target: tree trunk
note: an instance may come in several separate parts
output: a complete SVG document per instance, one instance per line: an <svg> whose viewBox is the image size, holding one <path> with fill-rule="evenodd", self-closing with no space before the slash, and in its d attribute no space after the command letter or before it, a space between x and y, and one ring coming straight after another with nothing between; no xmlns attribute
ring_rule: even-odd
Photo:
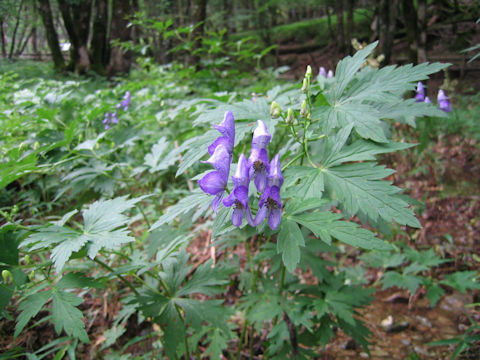
<svg viewBox="0 0 480 360"><path fill-rule="evenodd" d="M24 39L23 43L19 41L19 48L18 46L16 53L15 51L15 56L18 57L23 53L28 43L28 42L33 35L35 31L35 27L33 27L28 34Z"/></svg>
<svg viewBox="0 0 480 360"><path fill-rule="evenodd" d="M354 29L354 12L355 0L347 0L347 47L349 51L350 55L352 55L354 51L352 44Z"/></svg>
<svg viewBox="0 0 480 360"><path fill-rule="evenodd" d="M204 33L206 16L207 0L194 0L194 19L196 27L193 32L193 39L194 43L192 51L197 51L202 45L202 41ZM190 61L191 65L192 64L198 65L200 61L200 57L198 54L194 55L192 53Z"/></svg>
<svg viewBox="0 0 480 360"><path fill-rule="evenodd" d="M418 20L419 30L418 47L418 51L417 55L418 63L422 63L427 61L427 53L426 49L427 35L427 30L426 9L427 7L426 0L418 0Z"/></svg>
<svg viewBox="0 0 480 360"><path fill-rule="evenodd" d="M95 3L94 15L91 45L91 66L93 70L100 74L106 74L106 67L108 64L108 45L107 41L108 19L108 0L96 0Z"/></svg>
<svg viewBox="0 0 480 360"><path fill-rule="evenodd" d="M55 68L59 71L63 71L65 68L65 63L59 46L58 37L53 22L52 14L50 6L49 0L38 0L38 9L45 27L45 32L47 39L48 45L50 49Z"/></svg>
<svg viewBox="0 0 480 360"><path fill-rule="evenodd" d="M16 36L20 22L20 19L24 2L24 0L21 0L20 4L19 5L18 11L17 13L15 26L13 31L11 41L9 54L8 58L10 59L13 57L14 53L15 46L16 42Z"/></svg>
<svg viewBox="0 0 480 360"><path fill-rule="evenodd" d="M335 36L333 30L331 20L330 7L327 5L325 5L325 11L327 15L327 20L328 28L331 40L333 41L335 40Z"/></svg>
<svg viewBox="0 0 480 360"><path fill-rule="evenodd" d="M390 64L391 60L393 44L395 29L395 22L397 11L397 0L381 0L380 3L379 15L380 23L380 30L379 34L380 42L379 47L385 57L384 64Z"/></svg>
<svg viewBox="0 0 480 360"><path fill-rule="evenodd" d="M6 42L6 38L4 28L5 24L3 18L0 21L0 30L2 54L3 58L7 58L7 54L6 47L7 46Z"/></svg>
<svg viewBox="0 0 480 360"><path fill-rule="evenodd" d="M408 56L410 63L417 64L418 41L417 36L418 32L417 27L417 14L413 0L402 0L404 20L406 31L407 39L409 46Z"/></svg>
<svg viewBox="0 0 480 360"><path fill-rule="evenodd" d="M70 68L79 73L83 73L90 69L90 62L87 51L87 43L89 31L91 4L91 0L82 0L76 3L71 3L67 0L58 0L59 8L61 12L64 24L70 40L71 46L71 59Z"/></svg>
<svg viewBox="0 0 480 360"><path fill-rule="evenodd" d="M127 27L128 23L127 17L130 13L131 7L130 1L124 0L113 0L113 7L112 20L110 34L110 40L117 40L122 42L131 40L131 29ZM111 48L109 67L108 72L110 76L120 73L127 73L130 69L132 60L130 51L124 52L120 46L116 46Z"/></svg>
<svg viewBox="0 0 480 360"><path fill-rule="evenodd" d="M337 17L337 46L338 50L341 54L345 52L345 42L344 21L343 22L344 17L343 14L344 10L344 6L343 1L345 0L337 0L335 4L335 8Z"/></svg>

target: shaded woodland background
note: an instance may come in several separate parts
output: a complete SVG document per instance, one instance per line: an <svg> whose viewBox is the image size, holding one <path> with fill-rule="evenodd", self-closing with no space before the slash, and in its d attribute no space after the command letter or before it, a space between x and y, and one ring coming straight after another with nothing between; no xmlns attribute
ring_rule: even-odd
<svg viewBox="0 0 480 360"><path fill-rule="evenodd" d="M52 59L57 70L84 73L91 71L104 75L128 72L137 56L147 56L159 63L167 63L175 60L191 64L199 64L206 51L215 58L234 52L234 47L245 47L247 43L270 50L265 64L277 65L293 65L284 55L304 56L320 49L335 53L334 60L353 53L352 39L368 42L380 40L379 51L383 56L382 65L394 63L418 63L441 60L455 63L454 69L463 72L470 68L465 64L469 54L459 54L461 50L477 43L478 37L475 21L480 11L480 4L476 1L377 0L373 1L358 0L320 1L306 0L294 3L283 0L262 1L258 0L181 0L177 1L133 0L2 0L0 4L0 21L1 53L3 58ZM311 56L302 60L315 66L318 61Z"/></svg>

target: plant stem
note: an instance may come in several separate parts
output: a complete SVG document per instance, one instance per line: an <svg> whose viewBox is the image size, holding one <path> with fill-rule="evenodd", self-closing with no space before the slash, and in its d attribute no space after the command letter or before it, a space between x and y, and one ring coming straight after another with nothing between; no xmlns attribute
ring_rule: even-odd
<svg viewBox="0 0 480 360"><path fill-rule="evenodd" d="M175 304L175 308L177 312L177 313L184 324L185 328L185 331L184 342L186 354L188 360L190 359L190 354L187 337L186 327L186 323L185 319L180 310L178 305Z"/></svg>
<svg viewBox="0 0 480 360"><path fill-rule="evenodd" d="M301 153L299 154L298 154L291 160L285 165L282 168L282 172L286 170L287 168L301 157L305 154Z"/></svg>
<svg viewBox="0 0 480 360"><path fill-rule="evenodd" d="M118 274L116 276L128 287L135 293L135 295L139 296L139 294L131 282L124 278L122 275ZM100 260L96 258L95 258L92 260L106 269L113 273L115 271L110 266Z"/></svg>

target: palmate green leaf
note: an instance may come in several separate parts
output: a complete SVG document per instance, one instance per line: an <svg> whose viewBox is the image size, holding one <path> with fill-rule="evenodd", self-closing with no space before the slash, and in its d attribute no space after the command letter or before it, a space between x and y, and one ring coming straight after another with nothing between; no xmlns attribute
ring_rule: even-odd
<svg viewBox="0 0 480 360"><path fill-rule="evenodd" d="M84 220L84 228L85 234L94 233L96 234L115 229L121 226L124 226L128 219L128 217L122 213L130 209L147 196L142 196L137 198L127 199L128 195L108 200L103 200L97 201L90 205L87 209L82 212Z"/></svg>
<svg viewBox="0 0 480 360"><path fill-rule="evenodd" d="M212 199L211 195L206 194L199 189L196 189L189 195L183 198L176 204L168 208L164 214L152 225L149 231L151 231L165 224L171 223L175 218L190 211L195 209L200 208L206 209L210 203Z"/></svg>
<svg viewBox="0 0 480 360"><path fill-rule="evenodd" d="M418 276L405 274L401 274L395 271L387 271L383 276L382 280L383 284L383 290L388 288L393 287L405 288L409 290L411 294L415 294L415 293L418 288L423 282L423 278Z"/></svg>
<svg viewBox="0 0 480 360"><path fill-rule="evenodd" d="M334 99L339 99L360 68L361 68L366 59L375 48L379 42L377 41L368 45L363 49L357 52L352 56L348 56L340 61L337 65L335 72L335 79L336 81L335 86L332 87L331 94Z"/></svg>
<svg viewBox="0 0 480 360"><path fill-rule="evenodd" d="M92 278L86 276L85 273L79 272L74 273L69 273L62 277L55 286L56 289L64 289L87 288L102 288L105 286L99 282Z"/></svg>
<svg viewBox="0 0 480 360"><path fill-rule="evenodd" d="M415 99L407 99L405 100L397 100L393 102L383 103L377 106L376 107L379 112L379 116L384 119L392 119L401 123L405 123L411 126L415 127L416 123L415 119L427 116L433 117L444 118L448 117L448 113L441 110L436 106L434 104L422 102L415 102Z"/></svg>
<svg viewBox="0 0 480 360"><path fill-rule="evenodd" d="M477 280L480 276L479 271L458 271L454 273L446 275L444 280L441 281L442 284L450 286L459 291L463 293L468 290L480 289L480 282Z"/></svg>
<svg viewBox="0 0 480 360"><path fill-rule="evenodd" d="M293 198L288 201L284 208L284 212L285 216L294 215L307 211L325 207L325 211L330 202L331 201L327 200L318 198L311 198L303 200L297 198Z"/></svg>
<svg viewBox="0 0 480 360"><path fill-rule="evenodd" d="M360 140L342 148L341 151L329 153L329 157L321 162L324 167L332 167L342 164L340 163L359 161L366 161L375 160L375 155L403 150L415 146L415 144L401 143L393 142L393 141L386 143L376 143L372 141Z"/></svg>
<svg viewBox="0 0 480 360"><path fill-rule="evenodd" d="M373 233L360 227L356 223L345 221L341 221L342 215L324 211L320 212L312 212L289 216L287 218L306 227L324 242L330 245L332 241L332 237L352 246L367 249L388 250L393 249L391 245L382 240L377 238Z"/></svg>
<svg viewBox="0 0 480 360"><path fill-rule="evenodd" d="M324 133L331 133L332 129L345 127L351 125L360 136L366 139L371 139L377 142L384 143L388 141L381 125L381 114L377 108L370 104L364 104L360 102L344 102L342 103L336 103L335 106L324 106L316 107L312 112L312 120L317 121L317 126L321 125Z"/></svg>
<svg viewBox="0 0 480 360"><path fill-rule="evenodd" d="M213 328L212 330L208 332L207 339L209 343L208 347L205 352L205 355L210 355L210 359L220 359L223 354L223 351L227 349L229 341L234 337L233 331L226 332L221 330L217 328Z"/></svg>
<svg viewBox="0 0 480 360"><path fill-rule="evenodd" d="M317 199L321 198L324 190L324 180L323 173L321 169L304 166L291 166L284 173L286 181L284 186L286 190L285 189L284 197L297 197L301 199L306 199L315 198Z"/></svg>
<svg viewBox="0 0 480 360"><path fill-rule="evenodd" d="M85 326L82 320L83 314L76 306L80 305L83 301L82 299L74 294L59 290L53 291L52 300L53 298L52 311L53 321L55 325L55 329L58 335L63 328L69 336L77 338L83 342L89 343L88 335L85 330Z"/></svg>
<svg viewBox="0 0 480 360"><path fill-rule="evenodd" d="M392 94L398 97L403 95L407 91L414 90L418 81L426 80L430 75L447 68L451 64L433 63L423 63L415 66L411 64L400 66L394 65L383 67L380 69L374 69L367 67L356 74L355 83L343 94L342 98L354 102L367 100L384 102L385 100L392 99L387 95Z"/></svg>
<svg viewBox="0 0 480 360"><path fill-rule="evenodd" d="M282 253L282 259L284 263L286 268L289 272L293 272L300 260L300 246L305 246L303 235L298 226L296 222L289 220L284 220L281 225L280 231L278 236L277 245L277 253Z"/></svg>
<svg viewBox="0 0 480 360"><path fill-rule="evenodd" d="M171 165L173 165L177 159L176 152L172 151L165 155L165 151L169 145L165 137L161 137L155 145L154 144L150 152L144 156L144 164L149 167L149 172L151 173L166 169Z"/></svg>
<svg viewBox="0 0 480 360"><path fill-rule="evenodd" d="M18 307L20 313L16 320L16 324L15 328L14 337L15 338L21 333L30 320L32 318L38 314L41 309L49 299L52 294L51 290L46 291L38 292L28 296Z"/></svg>
<svg viewBox="0 0 480 360"><path fill-rule="evenodd" d="M52 253L52 257L57 273L61 272L66 262L71 256L75 252L79 251L85 245L89 244L88 255L92 260L102 248L110 250L116 249L123 244L135 240L128 235L128 230L125 226L129 218L121 213L131 208L145 197L144 196L128 200L126 195L110 200L100 200L90 205L87 209L83 211L84 227L82 231L77 231L65 226L54 225L39 229L37 232L31 235L20 244L21 247L28 247L31 251L48 247L53 246Z"/></svg>
<svg viewBox="0 0 480 360"><path fill-rule="evenodd" d="M212 268L212 261L208 261L198 267L193 275L183 286L180 290L176 292L176 296L185 296L196 293L202 293L209 296L213 296L224 290L220 286L229 282L228 277L230 272L226 269L219 266Z"/></svg>
<svg viewBox="0 0 480 360"><path fill-rule="evenodd" d="M378 166L372 163L355 163L353 164L345 164L330 168L324 169L324 173L326 188L333 197L339 199L342 209L348 214L353 215L358 213L365 214L369 220L374 224L378 221L379 217L388 222L395 222L413 227L422 227L414 215L412 210L408 208L408 203L399 195L400 189L381 179L382 179L394 172L382 166Z"/></svg>

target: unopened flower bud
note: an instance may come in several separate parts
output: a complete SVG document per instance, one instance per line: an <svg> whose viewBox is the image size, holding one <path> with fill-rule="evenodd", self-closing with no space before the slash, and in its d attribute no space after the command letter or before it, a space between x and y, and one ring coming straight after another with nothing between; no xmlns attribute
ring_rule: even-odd
<svg viewBox="0 0 480 360"><path fill-rule="evenodd" d="M277 102L275 101L273 101L271 105L270 114L273 119L274 117L274 119L279 117L281 113L281 108Z"/></svg>
<svg viewBox="0 0 480 360"><path fill-rule="evenodd" d="M2 276L4 283L8 285L9 284L12 282L13 278L11 272L8 270L3 270L2 272Z"/></svg>
<svg viewBox="0 0 480 360"><path fill-rule="evenodd" d="M29 255L25 255L24 259L24 263L27 265L29 265L31 263L31 259Z"/></svg>
<svg viewBox="0 0 480 360"><path fill-rule="evenodd" d="M307 65L307 69L306 71L305 78L310 78L311 80L312 76L312 69L310 65Z"/></svg>
<svg viewBox="0 0 480 360"><path fill-rule="evenodd" d="M301 106L300 112L300 116L303 117L308 117L309 112L308 109L307 103L306 100L304 100Z"/></svg>
<svg viewBox="0 0 480 360"><path fill-rule="evenodd" d="M29 273L28 277L30 281L33 281L35 277L35 271L33 270Z"/></svg>
<svg viewBox="0 0 480 360"><path fill-rule="evenodd" d="M307 78L304 78L301 90L302 90L303 93L307 93L308 91L309 86L309 82Z"/></svg>
<svg viewBox="0 0 480 360"><path fill-rule="evenodd" d="M290 108L289 107L287 113L286 122L289 124L293 124L295 120L295 118L293 110Z"/></svg>

